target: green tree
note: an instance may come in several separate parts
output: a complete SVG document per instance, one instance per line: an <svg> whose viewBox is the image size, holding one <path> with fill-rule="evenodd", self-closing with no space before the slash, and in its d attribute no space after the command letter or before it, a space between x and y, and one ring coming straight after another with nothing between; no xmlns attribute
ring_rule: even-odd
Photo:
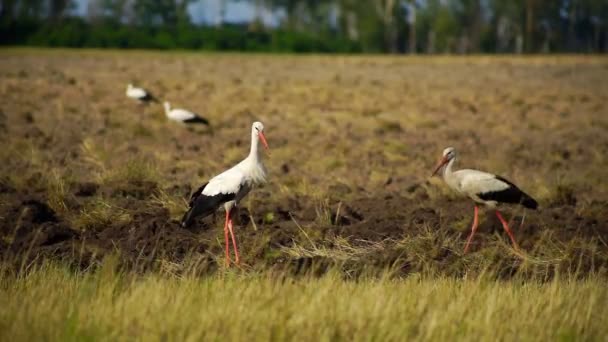
<svg viewBox="0 0 608 342"><path fill-rule="evenodd" d="M457 12L456 15L462 30L461 35L461 41L466 46L461 46L462 52L480 52L480 41L482 33L483 25L481 9L481 0L460 0L460 6L456 7Z"/></svg>
<svg viewBox="0 0 608 342"><path fill-rule="evenodd" d="M17 2L16 0L2 0L0 3L0 22L3 23L9 22L13 20L15 16L15 6Z"/></svg>
<svg viewBox="0 0 608 342"><path fill-rule="evenodd" d="M417 15L416 0L408 0L406 4L407 8L408 38L408 49L407 49L409 53L413 54L417 52L417 48L416 23Z"/></svg>
<svg viewBox="0 0 608 342"><path fill-rule="evenodd" d="M452 52L456 50L457 39L460 35L460 27L453 10L454 3L449 3L439 0L428 0L426 6L418 12L417 31L425 35L426 43L426 51L429 53L441 52L446 53Z"/></svg>
<svg viewBox="0 0 608 342"><path fill-rule="evenodd" d="M189 22L190 20L187 10L187 5L193 0L135 0L134 7L134 12L138 21L138 23L144 26L157 26L161 25L176 26L180 21L185 22Z"/></svg>
<svg viewBox="0 0 608 342"><path fill-rule="evenodd" d="M18 8L17 13L17 19L20 20L35 19L39 19L43 16L44 10L44 0L22 0L20 1L16 1L15 7Z"/></svg>
<svg viewBox="0 0 608 342"><path fill-rule="evenodd" d="M536 8L540 0L525 0L525 38L524 42L525 46L525 50L529 53L534 51L535 46L534 41L535 28L536 20Z"/></svg>
<svg viewBox="0 0 608 342"><path fill-rule="evenodd" d="M523 40L523 20L522 22L523 5L523 1L514 1L492 0L489 4L492 15L492 21L491 23L495 42L492 47L493 51L500 53L511 52L521 52Z"/></svg>
<svg viewBox="0 0 608 342"><path fill-rule="evenodd" d="M48 16L50 21L55 22L62 20L67 10L71 8L75 5L72 1L68 0L49 0L49 11Z"/></svg>

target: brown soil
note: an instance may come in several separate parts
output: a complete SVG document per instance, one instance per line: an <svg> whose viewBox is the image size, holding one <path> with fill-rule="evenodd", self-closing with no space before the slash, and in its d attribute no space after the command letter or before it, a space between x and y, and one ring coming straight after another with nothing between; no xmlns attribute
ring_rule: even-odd
<svg viewBox="0 0 608 342"><path fill-rule="evenodd" d="M160 259L164 263L182 264L190 258L195 258L195 271L199 273L213 272L217 267L215 256L222 255L220 220L208 219L201 221L191 229L182 229L176 220L170 218L168 209L151 206L145 201L127 197L131 207L132 220L124 223L109 224L96 230L83 230L72 227L47 205L43 197L10 191L5 197L11 204L0 214L5 218L0 225L0 233L3 238L0 247L0 257L15 270L49 258L59 260L79 269L88 269L101 263L108 256L117 254L122 266L139 271L158 269ZM365 246L374 242L395 242L425 234L428 229L441 230L444 236L434 236L438 249L432 258L438 263L435 271L453 273L452 267L462 255L458 249L442 248L442 239L452 236L464 243L469 230L457 230L449 223L469 219L472 205L461 201L430 202L388 193L380 197L365 197L350 202L330 203L330 207L340 205L340 214L331 216L332 224L319 224L313 209L295 205L288 210L284 207L268 205L262 207L264 211L274 213L275 221L269 224L260 219L252 225L247 209L240 209L238 236L243 248L247 250L249 241L266 241L255 254L246 253L245 265L249 267L276 268L297 273L313 270L324 270L337 264L331 257L309 256L290 258L283 256L268 258L265 252L292 246L302 242L297 225L316 226L314 239L319 246L336 248L331 242L343 237L353 246ZM557 205L527 214L525 228L516 231L517 240L524 250L535 251L543 235L550 234L555 242L566 244L573 239L580 239L601 249L608 232L605 222L607 202L592 204L598 215L580 216L572 205ZM422 265L412 266L408 250L397 250L388 243L387 250L368 255L365 260L345 260L343 266L357 269L397 267L405 274L426 269ZM498 233L507 245L508 239L494 215L488 215L475 238L472 253L495 240L493 233ZM576 252L579 263L576 268L582 272L604 272L608 265L601 255L589 254L588 246ZM517 227L520 217L515 217L513 227ZM91 184L83 185L77 190L82 192L82 187L93 188ZM299 203L313 200L301 197ZM505 258L512 260L505 252Z"/></svg>
<svg viewBox="0 0 608 342"><path fill-rule="evenodd" d="M535 273L549 263L552 273L559 269L604 273L608 268L608 219L607 184L602 183L608 152L608 116L605 108L608 73L606 59L437 59L429 61L376 58L335 59L331 58L141 55L129 54L54 52L40 55L19 51L0 54L0 139L7 148L0 156L0 259L15 270L48 259L62 261L77 269L93 269L110 255L117 255L123 267L138 270L211 273L223 263L222 215L206 219L188 231L177 223L192 188L242 157L248 146L247 132L251 121L260 118L265 122L273 156L266 161L271 175L270 184L253 192L240 208L237 232L246 268L288 270L294 273L320 271L338 265L347 275L390 268L401 274L428 272L456 275L495 266L504 275ZM460 254L472 218L472 203L452 196L440 182L427 177L443 146L458 145L463 166L499 171L540 200L541 210L526 212L525 227L518 231L522 210L508 210L520 246L528 253L524 258L508 251L509 240L491 211L485 215L469 256ZM206 114L213 128L191 129L165 122L158 108L136 105L124 99L124 84L135 79L173 102ZM83 225L82 218L98 200L125 215ZM345 244L355 251L340 256ZM299 246L311 253L293 254ZM166 77L153 73L166 70Z"/></svg>

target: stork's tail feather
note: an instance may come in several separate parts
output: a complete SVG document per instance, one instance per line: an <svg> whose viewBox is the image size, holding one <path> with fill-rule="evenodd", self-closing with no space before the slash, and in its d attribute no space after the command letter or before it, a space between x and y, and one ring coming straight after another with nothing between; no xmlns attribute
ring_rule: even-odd
<svg viewBox="0 0 608 342"><path fill-rule="evenodd" d="M194 124L200 124L209 125L209 121L207 119L200 117L195 117L191 119L184 120L185 123Z"/></svg>
<svg viewBox="0 0 608 342"><path fill-rule="evenodd" d="M192 213L193 211L191 207L184 215L182 219L180 224L182 228L187 228L191 225L193 221Z"/></svg>
<svg viewBox="0 0 608 342"><path fill-rule="evenodd" d="M142 101L146 103L151 102L156 103L160 103L160 102L153 94L149 93L148 93L144 96L146 97L141 98L141 102Z"/></svg>
<svg viewBox="0 0 608 342"><path fill-rule="evenodd" d="M538 204L537 201L530 196L523 192L522 191L521 202L519 203L525 207L534 210L538 208Z"/></svg>

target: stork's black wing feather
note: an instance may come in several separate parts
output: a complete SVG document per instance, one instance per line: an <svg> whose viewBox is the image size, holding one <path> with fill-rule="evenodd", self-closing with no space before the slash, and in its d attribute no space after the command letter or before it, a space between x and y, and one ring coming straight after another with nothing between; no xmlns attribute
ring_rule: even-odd
<svg viewBox="0 0 608 342"><path fill-rule="evenodd" d="M195 201L202 193L202 192L204 189L208 184L208 183L209 182L205 183L192 193L189 202L189 208L192 208Z"/></svg>
<svg viewBox="0 0 608 342"><path fill-rule="evenodd" d="M206 196L201 193L208 184L206 183L195 191L191 196L189 204L189 210L184 215L181 222L182 227L186 228L191 225L196 218L201 217L206 217L214 212L223 204L234 199L236 194L232 193L226 194L221 193L213 196Z"/></svg>
<svg viewBox="0 0 608 342"><path fill-rule="evenodd" d="M479 198L485 201L494 201L502 203L520 204L527 208L534 209L538 208L538 203L530 196L521 190L514 184L508 180L500 176L495 176L495 178L509 185L506 189L498 191L493 191L476 194Z"/></svg>
<svg viewBox="0 0 608 342"><path fill-rule="evenodd" d="M141 99L142 101L147 102L153 102L157 103L159 102L157 98L151 93L146 91L146 95L142 98Z"/></svg>
<svg viewBox="0 0 608 342"><path fill-rule="evenodd" d="M199 116L196 116L193 118L182 121L185 123L192 124L200 124L209 125L209 121L206 119Z"/></svg>

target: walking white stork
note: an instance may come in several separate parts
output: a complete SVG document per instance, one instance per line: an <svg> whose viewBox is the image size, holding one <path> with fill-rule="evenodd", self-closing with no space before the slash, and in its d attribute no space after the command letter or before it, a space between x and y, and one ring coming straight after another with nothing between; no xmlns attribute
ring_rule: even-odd
<svg viewBox="0 0 608 342"><path fill-rule="evenodd" d="M503 177L481 171L469 169L464 169L456 171L451 171L456 159L456 151L452 146L444 149L442 158L439 161L432 175L436 174L441 170L443 178L449 187L457 192L470 198L475 202L474 217L473 223L470 234L465 245L464 253L467 253L472 239L478 226L478 204L482 204L489 208L494 208L501 203L520 204L527 208L534 209L538 208L538 203L530 196L525 193L512 183ZM504 229L509 236L515 249L519 248L507 223L498 210L495 210L496 215L501 222Z"/></svg>
<svg viewBox="0 0 608 342"><path fill-rule="evenodd" d="M127 86L126 92L126 96L133 99L137 100L143 103L152 102L158 102L158 100L149 92L144 89L139 87L134 87L130 82Z"/></svg>
<svg viewBox="0 0 608 342"><path fill-rule="evenodd" d="M264 125L260 122L253 122L251 130L251 146L249 155L235 166L214 177L193 193L189 203L189 209L183 217L181 224L184 228L190 226L197 217L205 217L215 212L223 204L226 214L224 229L226 262L229 266L230 262L228 234L230 234L235 254L235 263L239 264L239 255L236 241L233 230L232 211L249 192L253 186L266 181L266 172L262 162L258 147L260 140L268 151L268 145L264 133Z"/></svg>
<svg viewBox="0 0 608 342"><path fill-rule="evenodd" d="M178 108L174 108L172 109L170 104L168 101L164 101L164 107L166 116L171 120L176 121L181 123L192 124L202 124L209 125L208 120L204 118L193 112L184 109Z"/></svg>

